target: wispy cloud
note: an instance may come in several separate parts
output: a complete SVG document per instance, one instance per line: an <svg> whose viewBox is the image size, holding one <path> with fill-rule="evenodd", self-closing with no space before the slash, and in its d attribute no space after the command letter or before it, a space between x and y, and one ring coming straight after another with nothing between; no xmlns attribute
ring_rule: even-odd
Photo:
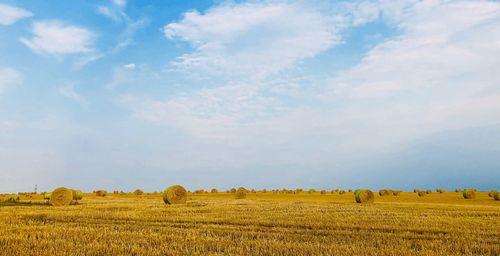
<svg viewBox="0 0 500 256"><path fill-rule="evenodd" d="M339 29L345 25L341 23L334 26L332 22L340 17L324 15L316 9L298 4L272 3L246 3L242 4L228 4L210 9L204 14L194 11L185 13L183 19L178 22L168 24L164 28L165 36L170 39L185 41L194 47L194 52L183 55L171 64L175 69L201 73L221 73L226 76L231 75L239 76L243 74L252 74L252 76L264 76L278 72L291 67L301 60L315 56L340 42Z"/></svg>
<svg viewBox="0 0 500 256"><path fill-rule="evenodd" d="M14 69L10 68L0 68L0 94L9 87L15 85L20 84L22 81L23 77L21 73Z"/></svg>
<svg viewBox="0 0 500 256"><path fill-rule="evenodd" d="M18 7L12 6L6 4L0 3L0 25L10 25L16 22L21 19L33 16L31 12L24 9Z"/></svg>
<svg viewBox="0 0 500 256"><path fill-rule="evenodd" d="M117 52L131 45L134 41L134 37L137 31L145 26L149 23L149 19L145 17L141 17L135 20L127 15L126 10L126 0L113 0L110 5L99 5L97 8L97 12L102 15L112 20L117 23L122 24L125 26L120 35L118 39L118 43L114 46L111 52Z"/></svg>
<svg viewBox="0 0 500 256"><path fill-rule="evenodd" d="M64 55L86 53L91 53L94 51L93 44L95 38L95 34L86 28L67 24L61 21L55 20L49 20L47 21L38 21L34 23L31 29L33 36L31 39L21 38L21 42L38 54L43 54L56 56L60 57Z"/></svg>
<svg viewBox="0 0 500 256"><path fill-rule="evenodd" d="M88 108L88 101L76 91L75 86L72 82L71 84L66 85L59 88L59 93L65 97L74 101L78 103L84 108Z"/></svg>
<svg viewBox="0 0 500 256"><path fill-rule="evenodd" d="M139 118L183 130L195 136L213 139L246 141L252 131L259 131L259 137L268 132L273 139L284 141L310 136L311 132L336 141L331 149L343 152L389 148L436 132L499 124L500 120L494 117L500 107L496 102L499 81L493 74L500 66L500 50L495 42L500 40L498 17L500 4L487 1L478 1L405 3L398 11L382 3L374 10L362 12L357 16L338 20L340 27L345 26L345 19L350 26L383 18L400 29L400 34L371 49L359 63L343 72L315 85L318 89L323 86L316 95L306 94L302 86L293 85L301 96L302 104L290 104L290 99L273 93L276 87L262 86L270 84L264 79L252 84L244 83L244 79L233 77L233 84L176 95L164 101L153 100L144 102L132 101L125 102ZM211 69L236 72L245 70L254 75L267 68L281 67L276 70L292 66L300 59L312 56L335 44L335 34L322 33L329 30L308 27L309 31L291 29L287 26L273 27L265 22L281 20L282 15L293 17L289 24L296 24L322 20L317 12L304 11L296 16L293 7L277 5L266 6L242 4L218 7L203 15L196 12L188 12L181 22L169 24L164 29L169 38L180 38L195 46L195 52L181 57L175 64L201 73ZM261 44L252 37L248 45L232 44L240 38L261 33L272 39L261 39L267 44ZM282 63L283 52L274 48L282 39L293 45L310 45L306 47L290 47L280 44L291 58ZM308 41L309 32L318 36L320 43ZM281 40L267 34L270 27ZM353 14L361 8L356 5ZM246 57L236 62L241 55ZM220 22L234 19L234 22ZM214 63L218 58L224 60Z"/></svg>

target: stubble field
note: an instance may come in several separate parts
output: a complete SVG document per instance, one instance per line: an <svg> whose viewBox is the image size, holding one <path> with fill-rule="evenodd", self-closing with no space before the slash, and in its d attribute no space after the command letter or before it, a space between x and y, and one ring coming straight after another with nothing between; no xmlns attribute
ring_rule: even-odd
<svg viewBox="0 0 500 256"><path fill-rule="evenodd" d="M420 198L416 193L404 192L397 196L376 196L374 204L355 204L353 193L337 194L293 194L249 193L246 199L235 200L232 193L190 194L187 203L182 205L164 205L161 194L127 195L110 195L103 197L87 194L79 204L65 207L55 207L41 204L44 199L36 197L16 203L0 203L0 255L229 255L500 255L500 201L495 201L484 192L478 192L476 199L466 200L456 192L434 193Z"/></svg>

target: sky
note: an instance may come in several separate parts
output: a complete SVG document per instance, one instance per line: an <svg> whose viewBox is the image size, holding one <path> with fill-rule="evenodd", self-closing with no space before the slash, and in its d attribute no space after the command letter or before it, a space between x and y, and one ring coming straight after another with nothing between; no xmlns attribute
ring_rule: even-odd
<svg viewBox="0 0 500 256"><path fill-rule="evenodd" d="M213 1L147 1L120 0L104 1L30 1L0 0L0 193L38 190L47 191L63 186L91 191L95 189L160 191L172 184L181 184L190 189L228 188L242 186L250 188L303 188L330 189L334 188L449 189L469 187L480 189L500 188L500 1L472 0L411 0L329 1L325 0Z"/></svg>

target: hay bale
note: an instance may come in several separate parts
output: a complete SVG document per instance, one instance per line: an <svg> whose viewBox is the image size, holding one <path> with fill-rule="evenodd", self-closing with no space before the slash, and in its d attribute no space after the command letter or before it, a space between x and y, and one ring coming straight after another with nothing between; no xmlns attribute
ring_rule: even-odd
<svg viewBox="0 0 500 256"><path fill-rule="evenodd" d="M73 196L73 200L78 201L78 200L82 200L83 196L83 192L80 190L72 190Z"/></svg>
<svg viewBox="0 0 500 256"><path fill-rule="evenodd" d="M398 190L399 191L392 191L392 194L395 196L399 196L402 191Z"/></svg>
<svg viewBox="0 0 500 256"><path fill-rule="evenodd" d="M133 193L135 194L133 195L139 196L144 194L144 192L140 189L136 189Z"/></svg>
<svg viewBox="0 0 500 256"><path fill-rule="evenodd" d="M43 199L49 201L51 197L51 193L45 192L43 194Z"/></svg>
<svg viewBox="0 0 500 256"><path fill-rule="evenodd" d="M95 191L96 196L103 197L105 197L107 195L107 191L103 190L99 190Z"/></svg>
<svg viewBox="0 0 500 256"><path fill-rule="evenodd" d="M212 188L211 191L211 193L218 193L218 190L216 188Z"/></svg>
<svg viewBox="0 0 500 256"><path fill-rule="evenodd" d="M464 189L463 192L463 197L466 199L474 199L476 196L476 190L474 189Z"/></svg>
<svg viewBox="0 0 500 256"><path fill-rule="evenodd" d="M241 187L235 192L235 199L244 199L246 198L247 190L245 188Z"/></svg>
<svg viewBox="0 0 500 256"><path fill-rule="evenodd" d="M391 192L390 191L385 189L381 189L379 192L379 195L382 196L387 196L391 195Z"/></svg>
<svg viewBox="0 0 500 256"><path fill-rule="evenodd" d="M459 188L455 189L455 192L458 193L462 192L461 189L457 189Z"/></svg>
<svg viewBox="0 0 500 256"><path fill-rule="evenodd" d="M352 191L352 189L349 189L348 192L351 193Z"/></svg>
<svg viewBox="0 0 500 256"><path fill-rule="evenodd" d="M493 198L498 201L500 201L500 192L499 192L495 190L495 193L493 194Z"/></svg>
<svg viewBox="0 0 500 256"><path fill-rule="evenodd" d="M340 190L339 192L339 196L340 195L347 193L343 190Z"/></svg>
<svg viewBox="0 0 500 256"><path fill-rule="evenodd" d="M326 194L326 190L321 190L320 193L321 195L325 195Z"/></svg>
<svg viewBox="0 0 500 256"><path fill-rule="evenodd" d="M52 192L51 195L50 201L51 205L56 206L65 206L70 205L73 199L73 191L70 189L63 187L59 187Z"/></svg>
<svg viewBox="0 0 500 256"><path fill-rule="evenodd" d="M445 192L445 190L441 188L437 189L436 188L436 192L437 192L441 194Z"/></svg>
<svg viewBox="0 0 500 256"><path fill-rule="evenodd" d="M187 192L185 188L179 185L173 185L165 190L163 193L163 199L166 204L182 204L186 203L187 199Z"/></svg>
<svg viewBox="0 0 500 256"><path fill-rule="evenodd" d="M373 203L375 198L373 193L371 190L363 189L359 189L354 192L355 197L355 201L358 203Z"/></svg>
<svg viewBox="0 0 500 256"><path fill-rule="evenodd" d="M418 196L421 197L426 196L427 195L426 191L419 191L421 190L417 191Z"/></svg>
<svg viewBox="0 0 500 256"><path fill-rule="evenodd" d="M488 194L489 197L494 197L495 193L497 193L497 190L491 190Z"/></svg>
<svg viewBox="0 0 500 256"><path fill-rule="evenodd" d="M427 194L431 194L432 192L432 190L426 190L426 192Z"/></svg>

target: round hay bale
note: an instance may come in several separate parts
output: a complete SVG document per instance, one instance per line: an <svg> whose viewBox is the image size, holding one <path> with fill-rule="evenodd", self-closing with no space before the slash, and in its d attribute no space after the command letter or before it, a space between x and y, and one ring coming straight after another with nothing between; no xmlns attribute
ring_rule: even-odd
<svg viewBox="0 0 500 256"><path fill-rule="evenodd" d="M246 198L247 190L245 188L241 187L235 192L235 199L244 199Z"/></svg>
<svg viewBox="0 0 500 256"><path fill-rule="evenodd" d="M495 193L493 194L493 198L498 201L500 201L500 192L499 192L495 190Z"/></svg>
<svg viewBox="0 0 500 256"><path fill-rule="evenodd" d="M163 199L166 204L182 204L186 203L187 199L187 192L185 188L179 185L173 185L165 190L163 193Z"/></svg>
<svg viewBox="0 0 500 256"><path fill-rule="evenodd" d="M56 189L51 193L50 202L52 206L65 206L70 205L73 199L73 194L72 190L64 187L60 187Z"/></svg>
<svg viewBox="0 0 500 256"><path fill-rule="evenodd" d="M236 188L231 188L229 192L232 193L236 193Z"/></svg>
<svg viewBox="0 0 500 256"><path fill-rule="evenodd" d="M140 189L136 189L133 193L135 194L133 195L139 196L144 194L144 192Z"/></svg>
<svg viewBox="0 0 500 256"><path fill-rule="evenodd" d="M431 194L432 192L432 190L426 190L426 192L427 194Z"/></svg>
<svg viewBox="0 0 500 256"><path fill-rule="evenodd" d="M73 200L78 201L78 200L82 200L83 196L83 192L80 190L72 190L73 196Z"/></svg>
<svg viewBox="0 0 500 256"><path fill-rule="evenodd" d="M497 193L497 190L491 190L488 194L489 197L494 197L495 193Z"/></svg>
<svg viewBox="0 0 500 256"><path fill-rule="evenodd" d="M427 195L426 191L419 191L421 190L417 191L418 196L421 197L426 196Z"/></svg>
<svg viewBox="0 0 500 256"><path fill-rule="evenodd" d="M466 199L474 199L476 196L475 189L464 189L463 192L463 197Z"/></svg>
<svg viewBox="0 0 500 256"><path fill-rule="evenodd" d="M44 201L45 200L49 201L51 197L51 193L45 192L43 194Z"/></svg>
<svg viewBox="0 0 500 256"><path fill-rule="evenodd" d="M355 201L358 203L373 203L375 198L373 193L371 190L363 189L359 189L354 192L355 197Z"/></svg>
<svg viewBox="0 0 500 256"><path fill-rule="evenodd" d="M103 190L97 190L99 191L95 191L96 196L103 197L105 197L107 195L107 191Z"/></svg>
<svg viewBox="0 0 500 256"><path fill-rule="evenodd" d="M459 188L455 189L455 192L458 193L462 192L461 189L457 189Z"/></svg>
<svg viewBox="0 0 500 256"><path fill-rule="evenodd" d="M391 192L390 191L385 189L381 189L379 192L379 195L382 196L387 196L391 195Z"/></svg>
<svg viewBox="0 0 500 256"><path fill-rule="evenodd" d="M216 188L212 188L211 191L211 193L218 193L218 190Z"/></svg>
<svg viewBox="0 0 500 256"><path fill-rule="evenodd" d="M402 191L398 190L399 191L392 191L393 195L395 196L399 196Z"/></svg>
<svg viewBox="0 0 500 256"><path fill-rule="evenodd" d="M347 193L343 190L340 190L339 192L339 196L340 195Z"/></svg>
<svg viewBox="0 0 500 256"><path fill-rule="evenodd" d="M321 190L320 193L321 195L325 195L326 194L326 190Z"/></svg>

